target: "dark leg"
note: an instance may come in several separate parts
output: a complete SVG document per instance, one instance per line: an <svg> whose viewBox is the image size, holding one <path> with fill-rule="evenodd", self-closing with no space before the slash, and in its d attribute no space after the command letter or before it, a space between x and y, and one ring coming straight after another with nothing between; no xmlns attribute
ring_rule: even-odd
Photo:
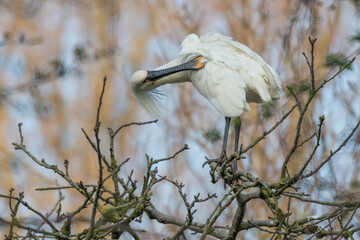
<svg viewBox="0 0 360 240"><path fill-rule="evenodd" d="M224 155L226 151L228 138L229 129L230 125L231 119L230 117L225 117L225 123L224 136L222 148L220 157L220 161Z"/></svg>
<svg viewBox="0 0 360 240"><path fill-rule="evenodd" d="M225 117L225 124L224 135L222 149L220 155L221 156L217 159L211 159L205 158L208 160L204 162L202 166L203 168L206 164L210 164L212 162L216 162L220 163L224 156L226 151L227 145L228 136L229 130L231 119L230 117Z"/></svg>
<svg viewBox="0 0 360 240"><path fill-rule="evenodd" d="M241 127L241 120L239 116L238 120L237 118L234 125L235 135L235 140L234 149L234 153L238 151L239 140ZM235 160L233 163L233 168L235 172L237 169L237 163Z"/></svg>
<svg viewBox="0 0 360 240"><path fill-rule="evenodd" d="M222 149L219 161L220 164L220 160L221 162L223 158L226 153L227 143L228 139L228 135L231 119L230 117L225 117L225 125L224 136ZM226 191L226 183L224 180L224 188Z"/></svg>

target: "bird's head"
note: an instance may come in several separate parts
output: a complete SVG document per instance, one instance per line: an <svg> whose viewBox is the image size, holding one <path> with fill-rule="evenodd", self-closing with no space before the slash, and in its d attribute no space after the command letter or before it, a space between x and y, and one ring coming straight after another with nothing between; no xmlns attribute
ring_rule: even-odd
<svg viewBox="0 0 360 240"><path fill-rule="evenodd" d="M197 56L191 60L181 64L173 65L169 68L163 68L151 71L143 70L136 71L130 78L130 86L132 91L137 98L141 105L145 107L153 116L158 116L161 111L161 99L163 94L155 88L168 83L184 82L183 76L179 73L189 70L199 70L205 66L205 62L202 58L202 56Z"/></svg>
<svg viewBox="0 0 360 240"><path fill-rule="evenodd" d="M131 83L139 83L143 82L146 78L148 74L148 71L144 70L139 70L132 74L131 79L130 78Z"/></svg>
<svg viewBox="0 0 360 240"><path fill-rule="evenodd" d="M155 85L156 81L151 81L147 79L148 75L148 71L144 70L139 70L132 74L130 81L130 86L133 93L136 97L139 102L149 113L155 117L157 117L160 115L162 107L161 99L163 95L160 91L157 90Z"/></svg>
<svg viewBox="0 0 360 240"><path fill-rule="evenodd" d="M151 85L154 85L155 81L153 83L149 83L151 82L147 80L148 75L148 71L144 70L139 70L132 74L132 75L130 79L130 83L132 91L134 92L134 90L140 90L142 91L151 90Z"/></svg>

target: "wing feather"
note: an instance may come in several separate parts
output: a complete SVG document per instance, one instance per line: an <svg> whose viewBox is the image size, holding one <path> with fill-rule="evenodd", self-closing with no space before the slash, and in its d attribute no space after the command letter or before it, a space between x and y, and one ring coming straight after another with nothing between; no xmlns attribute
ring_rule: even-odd
<svg viewBox="0 0 360 240"><path fill-rule="evenodd" d="M224 64L213 62L208 62L206 67L202 70L196 71L190 73L190 79L192 79L192 83L202 96L203 95L213 105L215 109L225 116L232 117L238 116L244 111L249 111L250 109L246 101L245 85L243 81L238 81L239 75L237 72L223 67Z"/></svg>
<svg viewBox="0 0 360 240"><path fill-rule="evenodd" d="M239 116L242 112L251 110L247 102L266 102L279 97L281 86L278 76L274 70L258 55L246 46L233 40L232 38L216 33L208 33L199 38L194 34L190 34L183 42L180 48L180 59L186 60L197 55L203 56L206 62L205 67L198 71L189 71L189 76L193 84L202 95L209 100L212 105L221 113L226 116L231 117Z"/></svg>

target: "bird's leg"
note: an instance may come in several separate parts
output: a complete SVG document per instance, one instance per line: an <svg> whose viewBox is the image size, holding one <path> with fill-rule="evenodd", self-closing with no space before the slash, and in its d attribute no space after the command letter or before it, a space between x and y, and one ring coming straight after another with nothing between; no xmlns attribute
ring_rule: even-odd
<svg viewBox="0 0 360 240"><path fill-rule="evenodd" d="M202 166L203 167L207 164L209 164L213 162L218 162L217 166L218 165L220 164L223 158L226 154L227 143L229 130L231 118L229 117L225 117L225 124L224 135L222 148L221 153L219 158L215 159L211 159L205 158L208 160L204 162Z"/></svg>
<svg viewBox="0 0 360 240"><path fill-rule="evenodd" d="M240 117L238 118L240 119L236 119L234 126L235 135L234 152L235 154L238 150L239 141L241 126L241 122L242 124ZM232 166L234 171L234 173L237 169L237 161L234 161Z"/></svg>
<svg viewBox="0 0 360 240"><path fill-rule="evenodd" d="M228 136L230 124L231 118L229 117L225 117L225 125L224 136L222 148L221 153L219 160L220 162L226 153L226 150L227 146Z"/></svg>

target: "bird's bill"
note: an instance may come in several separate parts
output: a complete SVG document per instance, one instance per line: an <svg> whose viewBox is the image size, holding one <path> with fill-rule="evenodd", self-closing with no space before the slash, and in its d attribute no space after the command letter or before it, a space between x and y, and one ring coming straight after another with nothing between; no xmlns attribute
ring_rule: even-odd
<svg viewBox="0 0 360 240"><path fill-rule="evenodd" d="M198 70L204 67L206 63L202 61L202 56L199 56L189 61L179 65L169 68L159 70L149 71L147 76L144 82L149 81L155 81L159 79L168 75L182 71L191 70Z"/></svg>

